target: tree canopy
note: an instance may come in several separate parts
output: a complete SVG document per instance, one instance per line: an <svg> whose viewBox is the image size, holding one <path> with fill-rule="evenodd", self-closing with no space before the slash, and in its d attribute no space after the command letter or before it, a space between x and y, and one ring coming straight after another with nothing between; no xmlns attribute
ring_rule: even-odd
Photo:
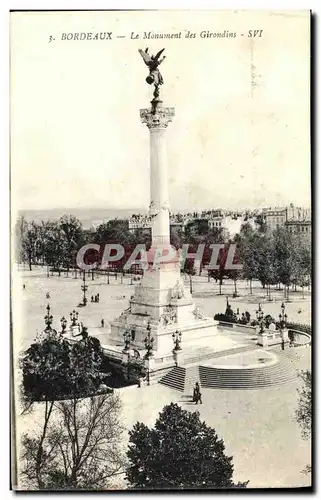
<svg viewBox="0 0 321 500"><path fill-rule="evenodd" d="M129 465L127 469L127 478L132 487L136 489L181 489L212 488L236 488L246 487L247 483L234 484L232 479L233 473L233 459L225 454L225 446L223 440L218 437L215 430L201 421L198 412L188 412L176 404L172 403L163 408L153 428L149 428L145 424L137 422L129 433L130 441L127 454L129 461Z"/></svg>
<svg viewBox="0 0 321 500"><path fill-rule="evenodd" d="M80 395L84 396L93 392L99 385L101 379L100 370L102 362L102 349L99 341L93 337L88 337L84 340L73 342L67 339L61 334L52 329L39 335L35 342L28 348L21 360L21 366L23 374L23 393L25 401L31 403L35 401L45 400L52 401Z"/></svg>

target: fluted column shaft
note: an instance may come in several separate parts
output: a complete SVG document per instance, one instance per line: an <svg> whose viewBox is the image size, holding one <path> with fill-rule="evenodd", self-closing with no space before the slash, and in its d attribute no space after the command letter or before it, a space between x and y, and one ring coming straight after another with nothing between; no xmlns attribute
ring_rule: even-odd
<svg viewBox="0 0 321 500"><path fill-rule="evenodd" d="M170 241L169 208L169 192L165 133L169 122L172 121L174 114L174 108L164 108L160 105L155 109L146 109L140 110L141 119L143 123L146 123L150 133L150 203L149 212L152 219L152 246L167 245Z"/></svg>

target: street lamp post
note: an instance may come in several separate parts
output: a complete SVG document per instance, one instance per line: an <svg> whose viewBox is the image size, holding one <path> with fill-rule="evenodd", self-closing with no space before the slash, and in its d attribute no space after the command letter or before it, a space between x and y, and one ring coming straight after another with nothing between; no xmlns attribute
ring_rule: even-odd
<svg viewBox="0 0 321 500"><path fill-rule="evenodd" d="M127 380L129 380L129 374L130 366L129 368L130 350L130 344L131 336L130 331L126 329L123 335L124 339L125 346L123 352L124 355L127 355Z"/></svg>
<svg viewBox="0 0 321 500"><path fill-rule="evenodd" d="M83 306L86 306L87 303L86 292L88 290L88 286L86 285L85 270L83 273L83 284L81 285L81 289L83 292Z"/></svg>
<svg viewBox="0 0 321 500"><path fill-rule="evenodd" d="M148 322L147 329L147 335L144 340L146 350L145 359L146 359L148 364L147 373L147 385L150 385L150 372L149 361L150 359L153 355L153 349L154 339L151 335L151 329L150 322Z"/></svg>
<svg viewBox="0 0 321 500"><path fill-rule="evenodd" d="M287 315L285 312L285 306L284 302L282 302L281 307L281 312L279 315L280 328L281 336L281 342L282 350L284 350L285 344L284 334L284 330L286 326L287 320Z"/></svg>
<svg viewBox="0 0 321 500"><path fill-rule="evenodd" d="M264 333L264 313L260 303L259 304L258 310L256 310L256 316L259 323L260 327L259 333L262 334Z"/></svg>
<svg viewBox="0 0 321 500"><path fill-rule="evenodd" d="M52 330L51 326L53 321L53 317L50 313L50 305L48 304L46 308L47 312L47 313L44 318L45 319L46 329L45 327L45 332L48 332Z"/></svg>
<svg viewBox="0 0 321 500"><path fill-rule="evenodd" d="M71 314L70 312L70 314L71 326L73 327L77 326L78 316L78 311L77 313L74 309Z"/></svg>

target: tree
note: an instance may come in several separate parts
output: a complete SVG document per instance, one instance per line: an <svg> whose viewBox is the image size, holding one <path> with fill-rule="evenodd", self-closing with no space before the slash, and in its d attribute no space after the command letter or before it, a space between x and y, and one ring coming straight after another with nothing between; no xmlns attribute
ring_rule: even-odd
<svg viewBox="0 0 321 500"><path fill-rule="evenodd" d="M266 231L266 222L265 222L263 214L259 214L255 219L255 223L258 228L258 231L261 233L265 233Z"/></svg>
<svg viewBox="0 0 321 500"><path fill-rule="evenodd" d="M193 291L193 284L192 277L196 275L195 264L194 259L186 259L184 265L184 273L188 275L189 276L190 292L192 295Z"/></svg>
<svg viewBox="0 0 321 500"><path fill-rule="evenodd" d="M200 420L198 412L190 413L176 404L171 403L163 408L153 428L149 428L144 424L137 421L130 433L130 442L127 454L129 461L127 472L127 478L132 487L138 489L170 489L225 488L246 487L247 483L234 484L232 480L233 470L232 458L225 455L225 448L223 440L219 439L215 431Z"/></svg>
<svg viewBox="0 0 321 500"><path fill-rule="evenodd" d="M298 390L299 396L298 407L296 411L296 418L298 423L301 428L302 438L307 439L311 436L312 422L312 382L311 371L307 370L300 373L300 377L303 383L302 387Z"/></svg>
<svg viewBox="0 0 321 500"><path fill-rule="evenodd" d="M26 256L24 252L23 245L23 241L25 237L25 233L28 227L28 224L23 215L16 220L16 222L14 228L14 253L15 261L20 263L25 261Z"/></svg>
<svg viewBox="0 0 321 500"><path fill-rule="evenodd" d="M257 277L260 281L264 289L267 284L268 288L277 280L276 264L274 258L274 248L272 239L266 235L263 235L255 241L256 245L256 255Z"/></svg>
<svg viewBox="0 0 321 500"><path fill-rule="evenodd" d="M254 230L252 226L249 222L245 222L245 223L241 225L240 232L240 236L243 237L249 237L254 234Z"/></svg>
<svg viewBox="0 0 321 500"><path fill-rule="evenodd" d="M65 215L59 219L59 227L63 233L64 239L64 265L67 270L68 275L69 270L74 264L76 260L76 255L78 251L85 242L85 238L81 222L75 217L71 215Z"/></svg>
<svg viewBox="0 0 321 500"><path fill-rule="evenodd" d="M138 383L138 382L140 378L144 378L146 376L146 372L145 363L143 358L130 358L124 369L126 372L127 381L131 384L132 383Z"/></svg>
<svg viewBox="0 0 321 500"><path fill-rule="evenodd" d="M94 242L100 245L101 248L104 248L106 244L119 244L124 246L124 256L120 259L113 263L113 268L119 269L117 271L122 271L125 264L128 260L138 242L143 243L150 239L150 229L146 230L136 230L134 236L128 228L128 220L121 220L115 219L102 224L97 227L96 233L94 236Z"/></svg>
<svg viewBox="0 0 321 500"><path fill-rule="evenodd" d="M128 221L115 219L102 224L97 228L95 238L95 242L102 245L108 243L115 243L124 245L134 243L134 238L128 227Z"/></svg>
<svg viewBox="0 0 321 500"><path fill-rule="evenodd" d="M295 263L295 258L293 250L293 240L289 232L286 228L279 228L274 231L272 236L273 254L273 259L275 267L275 273L277 277L277 281L282 284L288 289L291 283L293 272L293 267Z"/></svg>
<svg viewBox="0 0 321 500"><path fill-rule="evenodd" d="M121 407L119 397L109 394L104 394L99 396L82 399L74 398L70 400L55 402L55 421L51 423L45 439L42 443L42 465L40 471L41 487L39 483L39 474L36 466L38 458L39 438L23 437L23 459L25 464L23 475L29 487L34 485L47 490L57 490L97 489L107 487L108 479L118 473L123 466L124 462L122 454L119 450L118 445L123 428L120 424L119 417Z"/></svg>
<svg viewBox="0 0 321 500"><path fill-rule="evenodd" d="M81 396L90 396L96 392L101 382L102 349L98 340L88 336L80 341L72 342L63 337L63 335L48 327L28 349L21 360L21 365L23 378L22 387L22 400L25 411L31 411L35 402L43 401L44 416L41 434L36 439L25 435L23 440L27 463L33 458L33 469L38 488L45 488L45 481L43 475L48 465L48 458L44 443L48 441L48 430L56 401L66 398L72 398L74 402Z"/></svg>
<svg viewBox="0 0 321 500"><path fill-rule="evenodd" d="M292 261L291 274L291 281L294 285L296 290L297 285L302 287L303 298L304 296L304 287L307 286L310 281L311 277L311 251L302 239L297 237L293 237L292 240L293 245L292 248L292 256L291 263Z"/></svg>
<svg viewBox="0 0 321 500"><path fill-rule="evenodd" d="M43 488L43 483L41 473L45 463L44 442L47 436L49 422L54 408L54 402L60 395L63 390L68 363L69 351L69 342L54 330L50 330L37 338L35 342L29 347L21 361L21 365L23 378L22 387L22 400L24 411L30 410L36 401L44 401L44 419L41 433L36 440L31 440L26 436L23 437L23 444L34 450L34 463L33 468L36 481L39 488Z"/></svg>
<svg viewBox="0 0 321 500"><path fill-rule="evenodd" d="M24 258L28 263L30 272L32 269L32 265L35 261L36 253L36 244L38 240L39 232L39 226L34 222L26 223L23 230L22 235L22 251Z"/></svg>
<svg viewBox="0 0 321 500"><path fill-rule="evenodd" d="M44 259L47 265L58 271L60 276L60 271L63 266L66 246L65 245L64 234L58 222L54 221L48 221L46 225L46 230L44 236L44 241L43 245L44 251Z"/></svg>
<svg viewBox="0 0 321 500"><path fill-rule="evenodd" d="M101 381L101 369L103 357L102 350L99 340L89 336L82 340L71 342L62 335L51 328L38 336L36 340L27 350L21 361L23 380L22 392L25 405L31 405L37 401L46 401L50 402L68 397L83 397L91 394L98 388Z"/></svg>
<svg viewBox="0 0 321 500"><path fill-rule="evenodd" d="M184 240L184 235L182 227L170 226L170 244L176 248L177 249L181 248Z"/></svg>

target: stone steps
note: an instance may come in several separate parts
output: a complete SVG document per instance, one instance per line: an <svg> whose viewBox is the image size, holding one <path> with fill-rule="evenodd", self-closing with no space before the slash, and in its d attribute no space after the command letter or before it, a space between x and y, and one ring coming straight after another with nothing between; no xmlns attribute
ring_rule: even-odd
<svg viewBox="0 0 321 500"><path fill-rule="evenodd" d="M291 363L284 359L274 364L263 368L235 369L227 369L207 366L209 367L200 366L200 374L201 386L206 388L225 389L256 389L281 385L292 381L297 378L297 374Z"/></svg>
<svg viewBox="0 0 321 500"><path fill-rule="evenodd" d="M293 361L284 356L277 363L265 367L249 368L222 368L211 366L176 367L171 370L159 380L159 383L186 394L191 394L197 380L202 388L225 389L238 389L242 390L263 388L277 386L294 381L297 377L297 373L293 366Z"/></svg>
<svg viewBox="0 0 321 500"><path fill-rule="evenodd" d="M150 372L150 384L154 384L158 383L160 379L161 379L170 372L173 368L174 367L169 367L167 368L152 372Z"/></svg>
<svg viewBox="0 0 321 500"><path fill-rule="evenodd" d="M185 382L186 368L180 367L175 367L162 377L159 381L161 384L172 388L179 391L183 392L185 387Z"/></svg>

